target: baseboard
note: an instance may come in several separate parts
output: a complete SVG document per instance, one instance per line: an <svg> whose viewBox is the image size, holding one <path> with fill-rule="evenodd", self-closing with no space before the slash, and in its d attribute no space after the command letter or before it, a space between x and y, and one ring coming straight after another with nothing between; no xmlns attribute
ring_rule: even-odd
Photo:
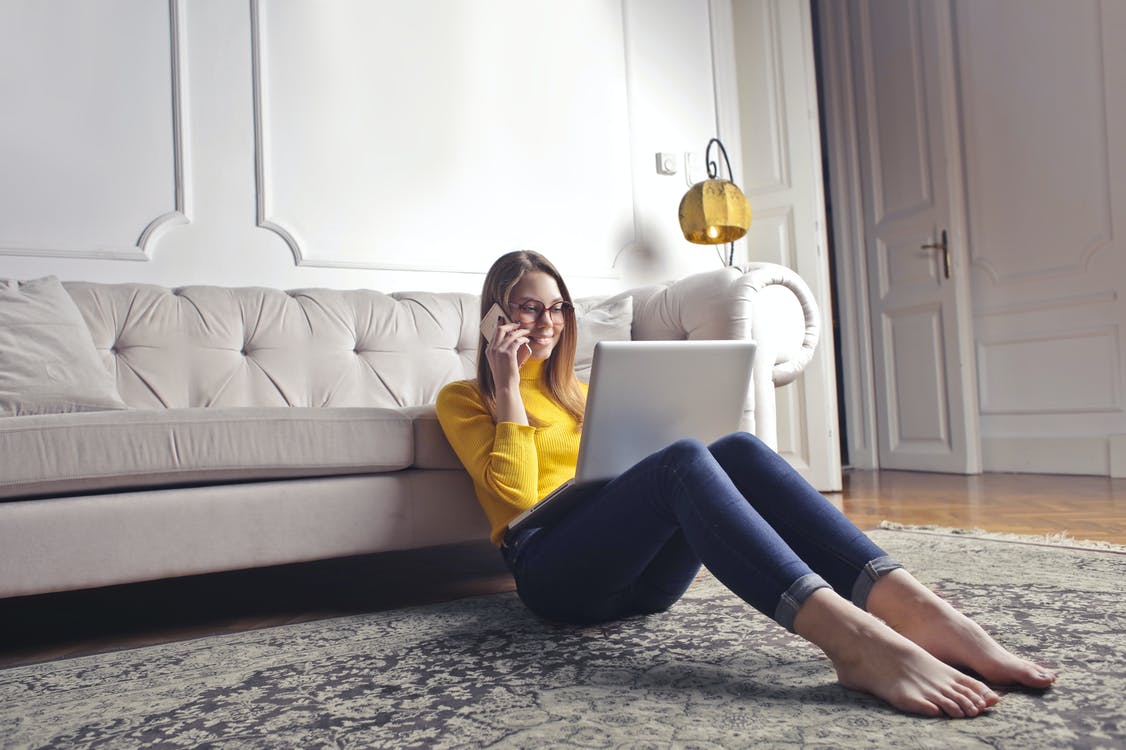
<svg viewBox="0 0 1126 750"><path fill-rule="evenodd" d="M1126 476L1126 436L1103 437L1035 438L986 438L982 440L983 469L987 472L1043 473L1056 474L1108 476ZM1119 473L1111 474L1115 468Z"/></svg>
<svg viewBox="0 0 1126 750"><path fill-rule="evenodd" d="M1113 478L1126 478L1126 435L1111 435L1109 438L1109 460L1110 476Z"/></svg>

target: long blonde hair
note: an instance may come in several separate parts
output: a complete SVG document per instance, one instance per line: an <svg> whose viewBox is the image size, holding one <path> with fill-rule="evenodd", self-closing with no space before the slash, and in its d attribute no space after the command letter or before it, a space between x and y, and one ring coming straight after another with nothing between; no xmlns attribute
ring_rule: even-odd
<svg viewBox="0 0 1126 750"><path fill-rule="evenodd" d="M548 395L581 424L584 416L585 398L574 369L577 340L577 324L573 307L565 315L564 326L558 342L544 367L544 380ZM571 304L572 298L560 273L545 257L533 251L523 250L507 253L496 260L486 275L481 296L481 318L485 315L495 302L507 310L512 289L527 272L534 271L546 273L556 281L563 299ZM495 419L496 390L495 383L485 352L483 335L478 345L477 383L486 407ZM530 422L538 422L533 415L529 415Z"/></svg>

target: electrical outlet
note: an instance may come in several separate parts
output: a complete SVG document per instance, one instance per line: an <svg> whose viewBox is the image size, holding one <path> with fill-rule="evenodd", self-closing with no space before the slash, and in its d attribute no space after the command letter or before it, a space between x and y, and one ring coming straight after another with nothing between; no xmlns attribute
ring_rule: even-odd
<svg viewBox="0 0 1126 750"><path fill-rule="evenodd" d="M659 175L675 175L678 170L677 158L675 154L662 152L656 154L656 170Z"/></svg>

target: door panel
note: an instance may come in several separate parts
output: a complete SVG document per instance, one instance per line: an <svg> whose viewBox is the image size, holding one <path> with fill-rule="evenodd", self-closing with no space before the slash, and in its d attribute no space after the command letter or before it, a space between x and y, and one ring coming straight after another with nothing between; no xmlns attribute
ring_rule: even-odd
<svg viewBox="0 0 1126 750"><path fill-rule="evenodd" d="M944 367L935 367L934 363L944 361L943 325L940 307L928 306L920 309L901 311L896 315L884 317L885 338L889 343L889 392L885 395L892 410L889 420L889 444L894 452L923 453L942 451L949 445L948 410L945 393ZM903 353L915 355L923 352L925 356L907 356Z"/></svg>

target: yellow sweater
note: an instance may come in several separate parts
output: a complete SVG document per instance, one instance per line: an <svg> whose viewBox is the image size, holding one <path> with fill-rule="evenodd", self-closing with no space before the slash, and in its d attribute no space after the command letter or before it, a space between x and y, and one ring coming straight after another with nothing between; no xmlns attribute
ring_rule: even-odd
<svg viewBox="0 0 1126 750"><path fill-rule="evenodd" d="M558 486L574 476L577 461L580 429L575 419L548 396L541 381L544 361L530 360L522 367L520 389L527 413L546 425L540 428L508 422L495 423L484 405L475 381L457 381L444 387L437 397L437 415L446 437L473 480L476 495L491 525L491 541L499 546L508 522Z"/></svg>

